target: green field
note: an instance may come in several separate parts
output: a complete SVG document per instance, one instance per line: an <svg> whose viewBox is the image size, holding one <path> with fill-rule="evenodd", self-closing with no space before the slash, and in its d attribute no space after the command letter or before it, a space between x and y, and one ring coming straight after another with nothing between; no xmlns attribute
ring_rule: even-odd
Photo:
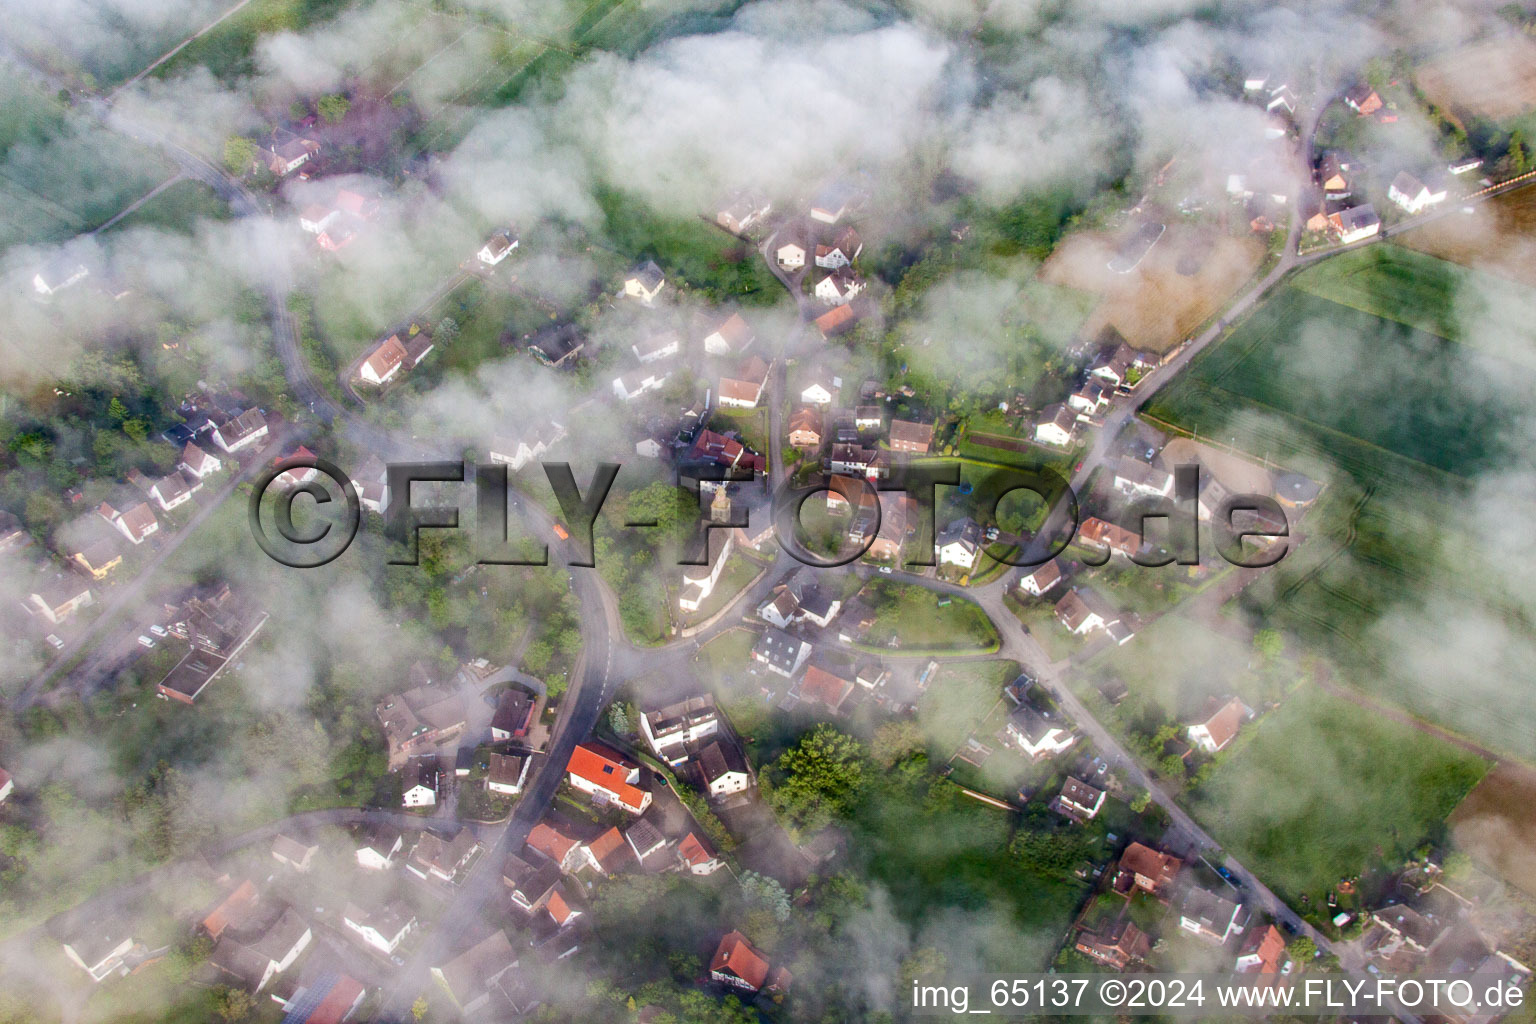
<svg viewBox="0 0 1536 1024"><path fill-rule="evenodd" d="M1338 880L1375 868L1396 869L1404 855L1422 843L1439 837L1444 819L1487 770L1487 762L1421 732L1309 686L1249 728L1224 755L1210 781L1197 790L1195 812L1217 838L1295 907L1298 896L1308 894L1311 906L1321 908L1327 892Z"/></svg>
<svg viewBox="0 0 1536 1024"><path fill-rule="evenodd" d="M121 231L136 227L149 227L189 234L194 233L202 221L229 219L229 207L203 183L181 179L112 226L111 231Z"/></svg>
<svg viewBox="0 0 1536 1024"><path fill-rule="evenodd" d="M955 597L946 606L939 606L934 592L920 586L877 579L870 582L860 594L872 604L876 614L875 622L863 645L885 651L971 651L995 649L998 643L997 633L980 607L965 598ZM892 648L889 641L896 637L900 638L900 647Z"/></svg>
<svg viewBox="0 0 1536 1024"><path fill-rule="evenodd" d="M1308 540L1244 593L1240 602L1256 620L1288 630L1335 661L1342 680L1493 745L1528 756L1536 752L1536 740L1502 713L1501 681L1516 672L1527 630L1510 590L1508 561L1497 549L1502 511L1496 506L1497 472L1523 457L1524 443L1512 430L1533 398L1528 377L1480 350L1407 325L1407 319L1453 333L1444 305L1490 294L1482 290L1453 290L1445 282L1461 272L1431 260L1411 308L1401 271L1418 259L1391 254L1368 266L1356 252L1338 266L1344 281L1325 281L1332 259L1303 275L1297 284L1353 296L1357 304L1394 310L1400 319L1385 319L1289 286L1204 353L1143 411L1154 419L1307 473L1327 486L1299 527ZM1469 643L1467 657L1448 654ZM1511 637L1479 644L1481 636Z"/></svg>

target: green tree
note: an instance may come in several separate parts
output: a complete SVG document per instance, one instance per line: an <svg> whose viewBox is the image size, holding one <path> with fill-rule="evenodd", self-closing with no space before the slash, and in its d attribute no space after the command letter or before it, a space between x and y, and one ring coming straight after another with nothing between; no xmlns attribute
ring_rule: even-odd
<svg viewBox="0 0 1536 1024"><path fill-rule="evenodd" d="M609 718L609 724L613 731L621 736L627 736L631 730L631 724L625 707L622 703L616 702L610 707Z"/></svg>
<svg viewBox="0 0 1536 1024"><path fill-rule="evenodd" d="M815 831L829 823L833 817L847 814L853 807L864 778L864 751L858 740L824 723L779 758L774 771L783 779L772 787L768 795L776 812L787 819L789 828L802 835Z"/></svg>
<svg viewBox="0 0 1536 1024"><path fill-rule="evenodd" d="M220 988L215 995L215 1013L219 1020L233 1024L248 1020L256 1009L255 997L244 990L232 988Z"/></svg>
<svg viewBox="0 0 1536 1024"><path fill-rule="evenodd" d="M435 339L445 343L451 341L460 334L460 325L456 319L445 315L436 325L434 332Z"/></svg>
<svg viewBox="0 0 1536 1024"><path fill-rule="evenodd" d="M1130 807L1134 813L1141 814L1145 812L1151 803L1151 795L1149 790L1141 790L1131 802Z"/></svg>
<svg viewBox="0 0 1536 1024"><path fill-rule="evenodd" d="M1287 947L1288 952L1292 960L1304 965L1314 959L1318 951L1314 940L1304 934L1292 940Z"/></svg>
<svg viewBox="0 0 1536 1024"><path fill-rule="evenodd" d="M1283 635L1278 629L1266 628L1256 632L1253 638L1253 650L1266 662L1272 662L1283 653L1285 644Z"/></svg>
<svg viewBox="0 0 1536 1024"><path fill-rule="evenodd" d="M242 174L250 170L255 161L257 150L256 144L251 140L237 135L226 140L223 151L223 158L226 169L233 174Z"/></svg>
<svg viewBox="0 0 1536 1024"><path fill-rule="evenodd" d="M1511 133L1508 146L1508 157L1512 171L1517 174L1524 173L1527 168L1528 159L1522 131L1517 129Z"/></svg>
<svg viewBox="0 0 1536 1024"><path fill-rule="evenodd" d="M350 108L350 101L344 96L340 94L328 94L317 100L317 109L321 117L328 123L334 124L344 120Z"/></svg>
<svg viewBox="0 0 1536 1024"><path fill-rule="evenodd" d="M414 1020L419 1021L423 1020L428 1012L429 1006L428 1002L425 996L420 996L415 1001L412 1006L411 1012Z"/></svg>
<svg viewBox="0 0 1536 1024"><path fill-rule="evenodd" d="M790 904L788 895L782 885L774 879L751 871L747 871L742 874L739 883L743 895L749 906L766 910L779 922L787 920L790 912Z"/></svg>
<svg viewBox="0 0 1536 1024"><path fill-rule="evenodd" d="M1186 775L1187 767L1184 761L1176 754L1170 754L1163 757L1159 763L1159 770L1161 774L1170 779L1183 779Z"/></svg>

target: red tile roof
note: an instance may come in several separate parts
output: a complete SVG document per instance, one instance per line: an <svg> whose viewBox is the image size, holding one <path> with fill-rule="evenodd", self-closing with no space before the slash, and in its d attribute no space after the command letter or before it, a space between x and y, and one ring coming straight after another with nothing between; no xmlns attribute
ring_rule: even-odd
<svg viewBox="0 0 1536 1024"><path fill-rule="evenodd" d="M690 832L678 846L679 853L683 860L691 866L701 866L715 859L715 854L707 848L704 844L694 833Z"/></svg>
<svg viewBox="0 0 1536 1024"><path fill-rule="evenodd" d="M573 912L557 888L550 896L546 905L546 909L557 924L563 925L572 917Z"/></svg>
<svg viewBox="0 0 1536 1024"><path fill-rule="evenodd" d="M356 980L348 976L342 976L303 1024L342 1024L364 991L363 986Z"/></svg>
<svg viewBox="0 0 1536 1024"><path fill-rule="evenodd" d="M557 863L561 863L573 848L580 845L579 840L565 836L554 828L541 822L531 830L527 841L527 845L545 855Z"/></svg>
<svg viewBox="0 0 1536 1024"><path fill-rule="evenodd" d="M607 791L626 806L638 811L643 807L646 793L638 787L626 781L630 773L636 770L634 766L626 762L616 753L595 743L585 743L576 745L568 765L569 773Z"/></svg>
<svg viewBox="0 0 1536 1024"><path fill-rule="evenodd" d="M726 972L739 978L754 990L761 989L767 978L769 967L767 960L756 950L740 932L732 931L723 937L710 964L710 972Z"/></svg>
<svg viewBox="0 0 1536 1024"><path fill-rule="evenodd" d="M1258 972L1268 974L1278 973L1284 958L1286 943L1283 935L1273 924L1263 929L1252 931L1244 941L1240 950L1240 956L1256 955L1259 959Z"/></svg>

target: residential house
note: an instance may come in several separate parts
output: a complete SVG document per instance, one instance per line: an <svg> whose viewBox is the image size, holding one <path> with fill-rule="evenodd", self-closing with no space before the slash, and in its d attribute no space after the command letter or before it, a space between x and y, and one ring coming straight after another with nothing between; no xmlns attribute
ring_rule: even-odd
<svg viewBox="0 0 1536 1024"><path fill-rule="evenodd" d="M819 280L812 291L817 298L827 305L845 305L865 290L866 284L851 267L845 266L828 273Z"/></svg>
<svg viewBox="0 0 1536 1024"><path fill-rule="evenodd" d="M778 629L770 628L763 633L751 650L750 657L771 671L787 678L794 674L809 655L810 645Z"/></svg>
<svg viewBox="0 0 1536 1024"><path fill-rule="evenodd" d="M495 266L509 256L519 245L519 239L511 229L502 229L494 232L477 253L477 257L485 266Z"/></svg>
<svg viewBox="0 0 1536 1024"><path fill-rule="evenodd" d="M364 828L358 839L356 850L356 859L359 866L367 870L382 871L392 867L396 856L402 851L404 835L401 831L386 825L371 825Z"/></svg>
<svg viewBox="0 0 1536 1024"><path fill-rule="evenodd" d="M1123 342L1121 342L1099 356L1089 369L1089 374L1106 382L1115 387L1130 384L1132 372L1146 369L1152 360Z"/></svg>
<svg viewBox="0 0 1536 1024"><path fill-rule="evenodd" d="M148 491L149 495L160 507L164 511L169 511L190 501L194 492L203 486L199 481L190 486L180 473L173 473L153 482Z"/></svg>
<svg viewBox="0 0 1536 1024"><path fill-rule="evenodd" d="M567 899L561 888L558 884L545 903L544 910L559 928L563 929L582 916L582 912L574 907Z"/></svg>
<svg viewBox="0 0 1536 1024"><path fill-rule="evenodd" d="M14 791L14 780L12 775L4 769L0 767L0 803L2 803L11 796Z"/></svg>
<svg viewBox="0 0 1536 1024"><path fill-rule="evenodd" d="M704 336L703 342L706 353L712 355L728 355L741 354L755 342L755 333L739 313L732 313L729 317Z"/></svg>
<svg viewBox="0 0 1536 1024"><path fill-rule="evenodd" d="M211 436L218 447L227 453L233 453L244 449L267 437L269 430L266 419L259 409L251 408L230 419L214 425Z"/></svg>
<svg viewBox="0 0 1536 1024"><path fill-rule="evenodd" d="M731 931L722 938L710 963L710 974L713 980L745 992L756 993L766 985L769 973L769 962L739 931Z"/></svg>
<svg viewBox="0 0 1536 1024"><path fill-rule="evenodd" d="M940 565L954 565L968 572L974 570L983 548L983 533L979 524L969 517L962 517L947 524L935 537L935 556Z"/></svg>
<svg viewBox="0 0 1536 1024"><path fill-rule="evenodd" d="M1059 754L1070 748L1078 738L1071 732L1028 704L1016 709L1009 717L1005 726L1005 736L1034 761Z"/></svg>
<svg viewBox="0 0 1536 1024"><path fill-rule="evenodd" d="M1405 904L1392 903L1370 912L1371 921L1392 936L1391 948L1406 948L1415 953L1426 953L1435 943L1445 927L1440 922Z"/></svg>
<svg viewBox="0 0 1536 1024"><path fill-rule="evenodd" d="M1240 904L1199 886L1191 886L1185 894L1179 909L1179 924L1182 929L1209 941L1222 944L1244 927L1246 919Z"/></svg>
<svg viewBox="0 0 1536 1024"><path fill-rule="evenodd" d="M1089 377L1078 390L1069 396L1067 404L1073 411L1088 416L1095 416L1112 401L1112 392L1100 378Z"/></svg>
<svg viewBox="0 0 1536 1024"><path fill-rule="evenodd" d="M734 377L722 377L719 382L718 401L721 406L736 408L756 408L769 372L769 365L757 356L751 356L741 366Z"/></svg>
<svg viewBox="0 0 1536 1024"><path fill-rule="evenodd" d="M1234 969L1236 973L1284 974L1290 973L1291 963L1286 957L1286 942L1283 933L1271 924L1249 930L1240 947Z"/></svg>
<svg viewBox="0 0 1536 1024"><path fill-rule="evenodd" d="M558 368L574 361L584 348L584 337L579 327L571 323L567 323L543 328L533 333L526 348L541 363L552 368Z"/></svg>
<svg viewBox="0 0 1536 1024"><path fill-rule="evenodd" d="M879 430L883 423L883 411L879 405L866 405L856 407L854 411L854 423L855 429L861 432L874 432Z"/></svg>
<svg viewBox="0 0 1536 1024"><path fill-rule="evenodd" d="M1034 435L1035 442L1061 447L1066 447L1072 443L1077 421L1074 411L1066 403L1057 403L1044 409L1035 424Z"/></svg>
<svg viewBox="0 0 1536 1024"><path fill-rule="evenodd" d="M486 779L486 787L490 792L505 795L518 795L525 785L531 758L524 756L490 753Z"/></svg>
<svg viewBox="0 0 1536 1024"><path fill-rule="evenodd" d="M1122 914L1102 929L1085 929L1079 932L1074 944L1076 950L1098 962L1122 972L1131 964L1142 960L1151 952L1151 939L1131 921L1128 915Z"/></svg>
<svg viewBox="0 0 1536 1024"><path fill-rule="evenodd" d="M93 982L99 983L115 974L122 975L128 973L124 961L137 945L125 926L113 921L104 919L75 923L75 936L61 942L67 957L90 976Z"/></svg>
<svg viewBox="0 0 1536 1024"><path fill-rule="evenodd" d="M517 472L526 465L542 456L567 435L566 428L557 422L547 421L528 430L516 438L501 437L493 441L486 454L492 463L507 465L512 472Z"/></svg>
<svg viewBox="0 0 1536 1024"><path fill-rule="evenodd" d="M1190 742L1209 754L1214 754L1225 748L1237 734L1243 722L1253 713L1241 700L1234 697L1221 706L1205 720L1189 726L1186 732Z"/></svg>
<svg viewBox="0 0 1536 1024"><path fill-rule="evenodd" d="M270 852L273 858L280 863L300 873L308 873L319 850L318 844L300 839L284 832L279 832L273 840Z"/></svg>
<svg viewBox="0 0 1536 1024"><path fill-rule="evenodd" d="M731 737L720 737L702 747L695 758L699 775L709 795L715 799L744 791L752 785L754 778L753 773L743 753Z"/></svg>
<svg viewBox="0 0 1536 1024"><path fill-rule="evenodd" d="M626 296L638 299L649 306L665 286L666 278L659 266L653 261L647 261L631 271L625 279L623 292Z"/></svg>
<svg viewBox="0 0 1536 1024"><path fill-rule="evenodd" d="M836 224L847 213L858 197L858 191L853 186L839 182L823 189L814 199L810 209L810 215L814 220L827 224Z"/></svg>
<svg viewBox="0 0 1536 1024"><path fill-rule="evenodd" d="M39 296L48 297L76 284L89 276L89 272L84 264L60 256L48 264L33 277L33 287Z"/></svg>
<svg viewBox="0 0 1536 1024"><path fill-rule="evenodd" d="M463 705L457 693L436 687L423 685L412 688L401 694L385 697L376 707L376 713L381 723L388 744L390 771L398 770L414 755L427 752L458 737L467 725Z"/></svg>
<svg viewBox="0 0 1536 1024"><path fill-rule="evenodd" d="M30 613L40 615L51 624L57 625L67 620L77 611L92 604L94 599L88 583L77 575L70 573L54 572L50 569L30 575L25 606Z"/></svg>
<svg viewBox="0 0 1536 1024"><path fill-rule="evenodd" d="M308 947L313 938L311 927L291 908L273 906L278 915L262 923L226 933L215 946L210 959L214 967L238 981L251 991L258 992L275 976L288 970Z"/></svg>
<svg viewBox="0 0 1536 1024"><path fill-rule="evenodd" d="M1110 522L1094 517L1090 517L1082 522L1078 534L1080 541L1090 545L1107 548L1111 554L1129 558L1140 550L1142 543L1140 535Z"/></svg>
<svg viewBox="0 0 1536 1024"><path fill-rule="evenodd" d="M641 715L640 726L641 732L653 753L675 767L687 761L689 748L707 738L719 734L721 730L720 717L712 694L705 693L645 712Z"/></svg>
<svg viewBox="0 0 1536 1024"><path fill-rule="evenodd" d="M823 269L834 270L847 267L855 261L862 250L863 244L858 232L850 225L843 228L836 236L829 245L817 245L815 249L814 260L816 266Z"/></svg>
<svg viewBox="0 0 1536 1024"><path fill-rule="evenodd" d="M468 829L461 828L451 839L445 840L433 832L422 832L405 865L410 872L423 880L434 878L450 884L482 848Z"/></svg>
<svg viewBox="0 0 1536 1024"><path fill-rule="evenodd" d="M568 778L573 787L593 797L596 803L617 805L632 814L639 815L650 805L652 797L649 792L640 788L640 769L609 748L591 741L577 744L568 763Z"/></svg>
<svg viewBox="0 0 1536 1024"><path fill-rule="evenodd" d="M1105 798L1105 792L1074 777L1069 777L1064 783L1057 800L1058 808L1073 817L1083 820L1089 820L1095 817L1101 808Z"/></svg>
<svg viewBox="0 0 1536 1024"><path fill-rule="evenodd" d="M1019 586L1022 591L1033 596L1043 596L1063 580L1064 576L1059 561L1053 558L1021 576L1019 580Z"/></svg>
<svg viewBox="0 0 1536 1024"><path fill-rule="evenodd" d="M676 853L681 867L694 875L708 875L724 866L724 862L710 844L696 833L691 830L677 846Z"/></svg>
<svg viewBox="0 0 1536 1024"><path fill-rule="evenodd" d="M559 866L563 873L573 873L587 866L597 867L597 863L586 843L569 835L552 825L541 822L530 831L527 846Z"/></svg>
<svg viewBox="0 0 1536 1024"><path fill-rule="evenodd" d="M217 457L205 451L194 443L188 442L184 447L179 458L178 469L200 480L222 469L222 461Z"/></svg>
<svg viewBox="0 0 1536 1024"><path fill-rule="evenodd" d="M625 401L631 401L650 391L657 390L664 386L670 375L670 368L653 368L633 369L612 380L612 390L615 396Z"/></svg>
<svg viewBox="0 0 1536 1024"><path fill-rule="evenodd" d="M709 430L699 430L687 455L688 461L707 462L727 468L751 468L755 473L764 469L762 456L750 452L740 442Z"/></svg>
<svg viewBox="0 0 1536 1024"><path fill-rule="evenodd" d="M797 231L787 228L780 234L775 251L775 258L781 268L792 271L805 267L807 252L807 244Z"/></svg>
<svg viewBox="0 0 1536 1024"><path fill-rule="evenodd" d="M463 953L440 966L431 967L431 973L460 1014L467 1017L479 1013L491 1005L494 994L500 992L498 984L518 963L511 944L503 930L496 930Z"/></svg>
<svg viewBox="0 0 1536 1024"><path fill-rule="evenodd" d="M226 584L203 589L174 611L175 618L168 627L170 634L189 642L189 651L156 686L157 697L191 705L231 662L235 662L241 652L267 621L268 615L235 595Z"/></svg>
<svg viewBox="0 0 1536 1024"><path fill-rule="evenodd" d="M514 854L507 855L502 871L503 884L509 889L513 904L530 914L542 907L558 884L562 876L560 865L541 854L534 853L532 862Z"/></svg>
<svg viewBox="0 0 1536 1024"><path fill-rule="evenodd" d="M1361 116L1367 116L1375 113L1382 109L1383 102L1377 93L1368 84L1360 83L1347 90L1344 95L1344 99L1347 106Z"/></svg>
<svg viewBox="0 0 1536 1024"><path fill-rule="evenodd" d="M436 805L442 784L442 773L436 755L410 758L405 765L402 775L402 805L408 808L430 807Z"/></svg>
<svg viewBox="0 0 1536 1024"><path fill-rule="evenodd" d="M275 992L272 998L281 1004L285 1015L283 1024L339 1024L352 1019L367 995L367 991L361 982L349 976L331 970L318 974L295 987L290 995L283 999Z"/></svg>
<svg viewBox="0 0 1536 1024"><path fill-rule="evenodd" d="M840 395L842 383L841 378L836 376L814 378L801 392L800 397L801 401L811 405L828 406Z"/></svg>
<svg viewBox="0 0 1536 1024"><path fill-rule="evenodd" d="M753 190L743 190L734 194L724 206L717 212L716 223L733 233L740 234L761 221L771 210L771 201L764 195Z"/></svg>
<svg viewBox="0 0 1536 1024"><path fill-rule="evenodd" d="M276 177L284 177L306 164L320 153L320 144L310 139L297 137L280 143L275 141L266 148L266 164L270 172Z"/></svg>
<svg viewBox="0 0 1536 1024"><path fill-rule="evenodd" d="M1096 630L1107 629L1112 622L1118 622L1120 617L1110 609L1095 591L1073 587L1057 603L1054 610L1056 618L1074 635L1083 636Z"/></svg>
<svg viewBox="0 0 1536 1024"><path fill-rule="evenodd" d="M323 232L341 216L341 211L321 204L310 204L304 208L299 217L299 224L302 230L308 233L317 235Z"/></svg>
<svg viewBox="0 0 1536 1024"><path fill-rule="evenodd" d="M497 706L491 722L491 734L493 741L500 742L527 738L535 705L532 695L520 689L514 688L502 692L498 697Z"/></svg>
<svg viewBox="0 0 1536 1024"><path fill-rule="evenodd" d="M779 584L774 589L769 599L758 608L758 616L773 626L780 628L786 627L796 621L799 611L798 597L787 584Z"/></svg>
<svg viewBox="0 0 1536 1024"><path fill-rule="evenodd" d="M631 857L622 832L616 826L610 828L588 844L588 854L592 862L600 872L611 877L630 866Z"/></svg>
<svg viewBox="0 0 1536 1024"><path fill-rule="evenodd" d="M844 302L831 310L815 318L813 322L824 338L828 339L843 334L855 326L860 316L853 303Z"/></svg>
<svg viewBox="0 0 1536 1024"><path fill-rule="evenodd" d="M1433 189L1408 172L1404 171L1398 173L1390 183L1388 193L1389 198L1409 214L1417 214L1432 206L1444 201L1447 196L1447 189L1442 186Z"/></svg>
<svg viewBox="0 0 1536 1024"><path fill-rule="evenodd" d="M1331 150L1322 154L1319 160L1316 175L1318 185L1321 189L1325 200L1335 201L1349 197L1352 193L1349 179L1352 172L1352 167L1349 161L1336 151Z"/></svg>
<svg viewBox="0 0 1536 1024"><path fill-rule="evenodd" d="M120 510L107 502L103 502L98 509L98 514L114 527L134 545L139 545L148 537L159 531L159 524L152 509L147 502L120 502L124 507Z"/></svg>
<svg viewBox="0 0 1536 1024"><path fill-rule="evenodd" d="M199 930L216 943L229 927L240 929L250 921L259 903L260 895L254 883L249 879L245 879L220 898L198 923Z"/></svg>
<svg viewBox="0 0 1536 1024"><path fill-rule="evenodd" d="M1351 244L1378 235L1380 228L1380 220L1370 203L1340 210L1330 215L1328 219L1330 227L1342 244Z"/></svg>
<svg viewBox="0 0 1536 1024"><path fill-rule="evenodd" d="M888 476L890 461L886 454L875 448L868 448L855 444L833 444L827 467L835 475L859 477L871 481ZM861 494L863 489L855 487Z"/></svg>
<svg viewBox="0 0 1536 1024"><path fill-rule="evenodd" d="M788 440L792 447L811 450L818 449L822 443L823 415L812 407L802 407L793 413L788 422Z"/></svg>
<svg viewBox="0 0 1536 1024"><path fill-rule="evenodd" d="M808 666L799 686L799 696L802 701L812 703L819 703L835 714L841 712L843 705L854 689L855 683L817 665Z"/></svg>
<svg viewBox="0 0 1536 1024"><path fill-rule="evenodd" d="M1299 100L1295 93L1286 85L1280 85L1279 87L1272 89L1266 105L1266 110L1272 113L1282 111L1289 116L1294 114Z"/></svg>
<svg viewBox="0 0 1536 1024"><path fill-rule="evenodd" d="M623 835L625 841L634 855L635 859L643 865L647 857L664 849L668 840L657 827L649 820L642 818L626 829Z"/></svg>
<svg viewBox="0 0 1536 1024"><path fill-rule="evenodd" d="M921 423L892 418L888 440L892 451L916 454L927 454L931 448L934 428L932 424Z"/></svg>
<svg viewBox="0 0 1536 1024"><path fill-rule="evenodd" d="M343 924L371 947L386 955L393 955L403 941L417 926L417 918L408 905L402 901L396 900L374 910L366 910L354 904L347 904L343 913Z"/></svg>
<svg viewBox="0 0 1536 1024"><path fill-rule="evenodd" d="M405 347L396 336L392 335L379 344L363 361L360 368L360 375L363 380L380 386L392 379L400 370L406 359Z"/></svg>
<svg viewBox="0 0 1536 1024"><path fill-rule="evenodd" d="M1183 864L1178 858L1138 842L1132 842L1122 853L1112 885L1116 891L1125 894L1138 889L1160 899L1166 899Z"/></svg>
<svg viewBox="0 0 1536 1024"><path fill-rule="evenodd" d="M8 555L31 546L32 539L17 516L7 511L0 510L0 555Z"/></svg>
<svg viewBox="0 0 1536 1024"><path fill-rule="evenodd" d="M820 627L826 628L836 615L842 604L841 599L832 596L832 591L824 589L818 585L813 584L802 587L798 598L799 608L798 617L803 621L809 621ZM898 493L895 497L903 497Z"/></svg>
<svg viewBox="0 0 1536 1024"><path fill-rule="evenodd" d="M663 358L677 355L681 349L681 336L675 331L671 330L656 331L631 346L632 351L641 364L647 364Z"/></svg>
<svg viewBox="0 0 1536 1024"><path fill-rule="evenodd" d="M1172 496L1174 483L1173 475L1165 470L1132 457L1121 457L1118 462L1114 472L1113 485L1116 491L1130 498L1163 498Z"/></svg>

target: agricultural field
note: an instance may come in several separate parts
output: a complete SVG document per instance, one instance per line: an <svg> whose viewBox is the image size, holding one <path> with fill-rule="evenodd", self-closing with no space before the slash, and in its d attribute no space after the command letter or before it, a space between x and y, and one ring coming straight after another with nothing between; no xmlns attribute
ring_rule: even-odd
<svg viewBox="0 0 1536 1024"><path fill-rule="evenodd" d="M91 117L65 107L17 74L0 75L0 188L0 249L23 242L35 244L59 241L96 228L170 176L173 169L156 155L113 133L100 131Z"/></svg>
<svg viewBox="0 0 1536 1024"><path fill-rule="evenodd" d="M1476 206L1474 214L1442 217L1394 237L1395 244L1525 285L1536 287L1536 245L1531 241L1536 235L1536 188L1523 188L1495 196Z"/></svg>
<svg viewBox="0 0 1536 1024"><path fill-rule="evenodd" d="M1250 276L1264 258L1264 247L1254 238L1235 238L1174 223L1131 272L1119 273L1109 267L1119 248L1120 238L1108 232L1083 232L1065 238L1041 269L1042 280L1100 296L1100 301L1082 331L1092 338L1111 327L1135 348L1156 353L1170 351L1220 308Z"/></svg>
<svg viewBox="0 0 1536 1024"><path fill-rule="evenodd" d="M1210 780L1196 790L1194 811L1215 835L1295 907L1303 895L1320 911L1327 893L1339 880L1376 868L1395 870L1405 855L1424 842L1441 838L1446 817L1490 767L1479 757L1310 686L1245 730L1219 760Z"/></svg>
<svg viewBox="0 0 1536 1024"><path fill-rule="evenodd" d="M1476 117L1498 122L1513 118L1536 105L1536 42L1525 36L1512 33L1454 50L1429 61L1415 72L1415 82L1430 102L1459 118Z"/></svg>
<svg viewBox="0 0 1536 1024"><path fill-rule="evenodd" d="M1299 528L1307 540L1237 598L1253 620L1289 631L1333 660L1344 681L1495 747L1529 756L1536 742L1501 713L1500 679L1516 671L1497 642L1475 657L1445 657L1463 637L1518 628L1499 556L1487 546L1500 514L1486 499L1480 474L1498 471L1521 442L1506 432L1530 401L1528 380L1485 352L1288 287L1200 357L1144 410L1152 419L1228 443L1254 456L1296 469L1327 485ZM1375 302L1401 284L1386 273L1384 281L1352 280L1341 287ZM1429 297L1451 293L1426 284L1413 319L1445 325ZM1440 672L1410 671L1415 655L1439 661Z"/></svg>
<svg viewBox="0 0 1536 1024"><path fill-rule="evenodd" d="M138 227L192 234L201 221L229 219L230 213L228 206L209 188L200 182L184 179L176 182L112 225L110 231L119 232Z"/></svg>
<svg viewBox="0 0 1536 1024"><path fill-rule="evenodd" d="M1532 822L1531 809L1536 803L1536 777L1524 765L1502 764L1493 769L1467 796L1451 815L1452 835L1457 846L1508 882L1530 895L1536 895L1536 822Z"/></svg>

